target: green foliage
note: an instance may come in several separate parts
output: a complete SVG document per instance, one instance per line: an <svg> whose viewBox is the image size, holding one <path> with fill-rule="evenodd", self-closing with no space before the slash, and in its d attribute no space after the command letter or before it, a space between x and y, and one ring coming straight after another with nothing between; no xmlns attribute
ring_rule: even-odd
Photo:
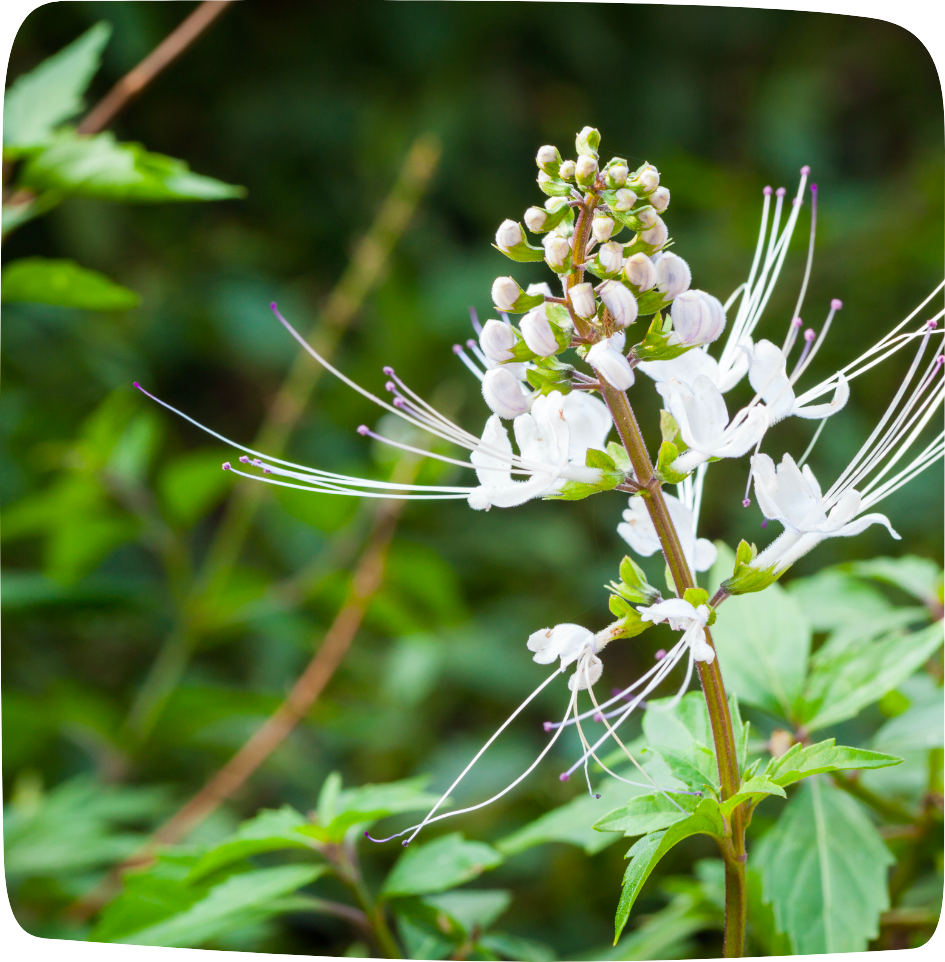
<svg viewBox="0 0 945 962"><path fill-rule="evenodd" d="M774 583L780 575L776 575L774 571L775 566L763 569L756 567L753 563L758 553L756 546L743 540L739 544L734 557L734 571L732 576L722 581L720 586L730 595L740 595L762 591Z"/></svg>
<svg viewBox="0 0 945 962"><path fill-rule="evenodd" d="M70 260L56 260L34 257L18 259L5 266L2 273L2 301L7 302L26 302L45 303L91 310L125 310L138 306L140 298L136 293L113 282L102 274L82 267Z"/></svg>
<svg viewBox="0 0 945 962"><path fill-rule="evenodd" d="M797 742L783 756L770 759L763 776L778 786L786 786L801 779L820 773L844 770L881 768L897 764L902 760L897 757L868 750L835 745L835 739L829 739L806 747Z"/></svg>
<svg viewBox="0 0 945 962"><path fill-rule="evenodd" d="M384 883L382 894L385 898L441 892L460 885L497 866L502 862L502 855L486 843L465 841L460 833L453 833L428 843L410 848L401 856Z"/></svg>
<svg viewBox="0 0 945 962"><path fill-rule="evenodd" d="M669 316L664 319L662 314L657 313L648 329L643 341L633 346L629 352L631 357L641 361L647 361L670 360L680 356L693 348L686 345L669 344L668 340L672 332L672 322Z"/></svg>
<svg viewBox="0 0 945 962"><path fill-rule="evenodd" d="M890 905L886 884L887 866L894 860L876 829L857 803L843 792L818 779L812 779L794 796L777 822L751 854L751 862L761 875L765 901L773 906L778 928L790 937L793 952L801 954L863 951L878 932L877 916Z"/></svg>
<svg viewBox="0 0 945 962"><path fill-rule="evenodd" d="M718 791L718 769L714 750L710 747L713 743L705 700L701 693L693 691L686 694L672 710L665 710L670 700L664 699L650 701L643 720L643 731L647 741L648 751L653 751L662 758L673 777L695 791Z"/></svg>
<svg viewBox="0 0 945 962"><path fill-rule="evenodd" d="M587 483L570 480L566 481L562 488L555 494L545 496L543 500L558 500L573 501L582 500L594 494L611 490L625 480L625 472L617 468L615 461L607 453L588 447L585 460L586 466L597 469L600 473L600 479L594 483Z"/></svg>

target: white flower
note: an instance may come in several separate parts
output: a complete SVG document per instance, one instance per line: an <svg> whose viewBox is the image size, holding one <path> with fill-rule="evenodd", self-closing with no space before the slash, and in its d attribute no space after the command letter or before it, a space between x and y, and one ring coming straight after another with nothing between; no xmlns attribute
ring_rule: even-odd
<svg viewBox="0 0 945 962"><path fill-rule="evenodd" d="M586 357L587 363L602 377L614 387L620 390L627 390L634 382L634 372L623 352L625 345L626 336L623 331L619 331L613 335L598 342L589 349Z"/></svg>
<svg viewBox="0 0 945 962"><path fill-rule="evenodd" d="M587 318L593 317L596 313L597 306L595 301L593 285L588 282L584 282L571 287L568 292L568 296L574 310L580 317Z"/></svg>
<svg viewBox="0 0 945 962"><path fill-rule="evenodd" d="M524 340L529 349L535 354L541 357L548 357L554 355L558 349L558 344L549 322L545 314L544 306L529 311L522 319L519 326Z"/></svg>
<svg viewBox="0 0 945 962"><path fill-rule="evenodd" d="M614 209L620 212L625 212L631 209L638 200L637 195L632 191L626 188L621 188L616 191L615 196Z"/></svg>
<svg viewBox="0 0 945 962"><path fill-rule="evenodd" d="M521 227L518 223L509 219L505 219L496 231L495 241L496 245L501 249L506 251L522 243L524 239Z"/></svg>
<svg viewBox="0 0 945 962"><path fill-rule="evenodd" d="M489 319L485 324L480 335L480 346L484 355L490 360L498 362L509 360L513 356L512 351L516 341L515 335L510 325L504 323L494 319Z"/></svg>
<svg viewBox="0 0 945 962"><path fill-rule="evenodd" d="M674 378L655 384L679 427L681 437L689 447L673 464L674 469L685 474L710 458L741 457L761 439L768 424L763 406L757 405L739 413L739 417L730 424L726 406L721 393L708 377L701 375L695 378L691 387Z"/></svg>
<svg viewBox="0 0 945 962"><path fill-rule="evenodd" d="M593 646L595 634L583 627L575 624L565 623L551 628L542 629L531 634L526 644L528 649L534 653L533 660L540 664L550 664L560 658L562 669L575 661L586 646Z"/></svg>
<svg viewBox="0 0 945 962"><path fill-rule="evenodd" d="M625 328L636 321L638 310L638 306L635 297L619 280L608 280L600 285L599 292L601 299L613 318L618 328Z"/></svg>
<svg viewBox="0 0 945 962"><path fill-rule="evenodd" d="M668 231L664 221L657 216L655 225L639 233L638 237L651 246L658 249L662 247L668 239Z"/></svg>
<svg viewBox="0 0 945 962"><path fill-rule="evenodd" d="M642 620L656 624L668 621L673 630L684 631L683 639L689 647L694 660L711 664L715 657L715 651L706 639L705 626L711 614L709 607L703 604L697 607L682 599L677 598L667 600L648 607L638 607Z"/></svg>
<svg viewBox="0 0 945 962"><path fill-rule="evenodd" d="M830 402L822 404L800 404L796 401L794 391L786 370L786 358L783 352L770 341L761 339L750 353L749 383L765 402L768 410L769 424L774 424L788 416L795 416L803 418L821 420L840 411L848 401L850 392L848 381L841 371L838 376L833 398Z"/></svg>
<svg viewBox="0 0 945 962"><path fill-rule="evenodd" d="M541 294L546 297L552 297L552 292L549 286L546 282L530 283L526 289L526 293L529 295Z"/></svg>
<svg viewBox="0 0 945 962"><path fill-rule="evenodd" d="M733 366L726 371L722 371L719 363L704 350L698 349L690 350L672 360L645 362L636 365L639 370L657 382L664 382L674 378L687 385L692 385L697 377L705 376L724 394L737 385L748 370L752 346L750 338L746 338L742 350L735 355Z"/></svg>
<svg viewBox="0 0 945 962"><path fill-rule="evenodd" d="M570 245L567 239L560 235L555 233L551 233L546 235L542 242L545 252L545 259L551 268L563 268L567 262L568 258L571 253Z"/></svg>
<svg viewBox="0 0 945 962"><path fill-rule="evenodd" d="M598 257L601 264L608 273L615 274L619 272L623 266L624 262L623 251L623 244L616 242L603 243L598 253Z"/></svg>
<svg viewBox="0 0 945 962"><path fill-rule="evenodd" d="M670 193L667 188L660 186L648 197L649 202L657 211L662 212L668 207L670 200Z"/></svg>
<svg viewBox="0 0 945 962"><path fill-rule="evenodd" d="M522 292L517 282L510 276L502 276L495 279L492 288L492 294L493 302L500 311L511 311Z"/></svg>
<svg viewBox="0 0 945 962"><path fill-rule="evenodd" d="M627 281L641 292L648 291L656 285L658 278L655 265L651 259L641 251L627 259L624 269L624 275Z"/></svg>
<svg viewBox="0 0 945 962"><path fill-rule="evenodd" d="M699 290L689 290L679 294L672 303L671 314L674 328L667 343L698 346L715 341L721 334L724 329L726 321L724 309L716 297ZM656 271L659 275L659 263Z"/></svg>
<svg viewBox="0 0 945 962"><path fill-rule="evenodd" d="M655 264L657 280L656 289L664 294L664 302L669 302L684 292L688 290L691 283L691 271L686 261L671 252L664 252L653 256L653 260Z"/></svg>
<svg viewBox="0 0 945 962"><path fill-rule="evenodd" d="M483 379L481 388L484 399L491 410L501 418L512 419L527 412L530 407L529 397L523 392L522 384L506 366L499 366L487 371Z"/></svg>
<svg viewBox="0 0 945 962"><path fill-rule="evenodd" d="M569 429L568 461L573 464L584 464L587 448L605 450L608 436L613 425L610 414L605 404L585 391L573 391L563 397L562 412Z"/></svg>
<svg viewBox="0 0 945 962"><path fill-rule="evenodd" d="M592 235L599 243L603 243L609 240L614 231L615 225L614 220L607 216L602 214L595 214L592 221Z"/></svg>
<svg viewBox="0 0 945 962"><path fill-rule="evenodd" d="M598 167L598 163L597 159L589 155L582 155L577 158L575 166L575 173L579 182L584 183L592 183L595 177Z"/></svg>
<svg viewBox="0 0 945 962"><path fill-rule="evenodd" d="M530 230L536 233L541 232L548 217L548 211L538 207L532 206L525 213L524 218L526 225Z"/></svg>
<svg viewBox="0 0 945 962"><path fill-rule="evenodd" d="M538 149L536 157L536 163L539 168L544 169L559 162L560 160L560 155L556 147L549 145L545 145Z"/></svg>
<svg viewBox="0 0 945 962"><path fill-rule="evenodd" d="M696 538L694 513L676 497L664 493L664 499L677 532L688 564L694 571L705 571L711 568L717 558L717 550L711 541L703 538ZM629 499L629 509L623 512L624 521L617 526L617 532L638 555L648 557L661 550L661 543L643 498L634 496Z"/></svg>
<svg viewBox="0 0 945 962"><path fill-rule="evenodd" d="M560 178L566 181L570 181L575 177L576 167L575 162L571 160L565 160L560 164L559 173Z"/></svg>
<svg viewBox="0 0 945 962"><path fill-rule="evenodd" d="M659 185L660 176L658 171L653 165L646 165L640 173L636 176L635 181L640 184L643 191L648 194L652 193Z"/></svg>

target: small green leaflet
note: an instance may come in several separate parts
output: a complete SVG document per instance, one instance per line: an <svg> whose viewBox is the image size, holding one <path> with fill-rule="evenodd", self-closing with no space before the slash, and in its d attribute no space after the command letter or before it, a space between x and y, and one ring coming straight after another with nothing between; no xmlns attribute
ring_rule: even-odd
<svg viewBox="0 0 945 962"><path fill-rule="evenodd" d="M465 841L460 833L454 833L425 844L407 849L397 862L385 881L381 894L383 898L439 892L458 886L499 865L503 860L502 854L483 842Z"/></svg>
<svg viewBox="0 0 945 962"><path fill-rule="evenodd" d="M773 584L781 576L774 574L774 566L762 569L751 566L758 553L755 545L742 540L738 546L735 557L734 572L732 576L721 583L721 587L729 594L734 596L758 592L763 590Z"/></svg>
<svg viewBox="0 0 945 962"><path fill-rule="evenodd" d="M641 361L669 360L678 357L692 349L686 345L671 345L667 343L672 331L672 323L669 317L664 320L661 314L656 314L642 342L634 345L630 352L631 357Z"/></svg>
<svg viewBox="0 0 945 962"><path fill-rule="evenodd" d="M805 747L798 743L792 746L784 755L770 760L763 774L764 778L782 787L815 774L844 770L881 768L899 764L901 759L895 756L868 750L835 745L835 739L831 738L813 745Z"/></svg>
<svg viewBox="0 0 945 962"><path fill-rule="evenodd" d="M610 812L594 824L595 830L605 832L623 832L626 837L635 837L666 829L691 815L701 799L697 796L674 793L669 797L661 793L654 793L633 798L623 806Z"/></svg>
<svg viewBox="0 0 945 962"><path fill-rule="evenodd" d="M570 480L565 482L560 491L555 494L545 496L544 500L582 500L594 494L613 489L625 480L625 473L617 468L613 459L605 452L588 447L585 460L586 466L600 470L600 480L594 484Z"/></svg>

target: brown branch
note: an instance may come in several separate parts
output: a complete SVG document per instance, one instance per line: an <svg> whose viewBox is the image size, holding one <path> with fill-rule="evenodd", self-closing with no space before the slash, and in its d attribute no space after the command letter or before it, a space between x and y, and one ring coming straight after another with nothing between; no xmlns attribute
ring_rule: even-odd
<svg viewBox="0 0 945 962"><path fill-rule="evenodd" d="M138 95L167 67L176 59L232 4L234 0L205 0L146 57L120 80L115 85L83 119L77 129L78 134L89 135L98 133L111 123L117 114L126 107L131 100Z"/></svg>

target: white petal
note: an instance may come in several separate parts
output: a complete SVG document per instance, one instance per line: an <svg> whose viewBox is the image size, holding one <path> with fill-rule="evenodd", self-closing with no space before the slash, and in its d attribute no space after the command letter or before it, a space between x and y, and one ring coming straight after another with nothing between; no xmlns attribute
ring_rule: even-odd
<svg viewBox="0 0 945 962"><path fill-rule="evenodd" d="M816 405L811 404L805 405L794 404L791 414L795 416L807 419L821 419L831 416L845 407L850 395L849 383L844 375L840 373L833 399L828 403Z"/></svg>
<svg viewBox="0 0 945 962"><path fill-rule="evenodd" d="M481 445L490 448L489 452L483 451L481 447L471 453L470 460L476 468L476 474L480 485L487 486L506 484L511 483L512 447L506 429L497 415L493 414L486 422L481 439ZM502 457L494 455L491 451L498 451Z"/></svg>
<svg viewBox="0 0 945 962"><path fill-rule="evenodd" d="M901 540L901 536L897 533L886 516L880 513L872 513L863 516L833 532L833 536L844 537L852 536L860 533L873 524L881 524L885 525L891 536L897 540Z"/></svg>
<svg viewBox="0 0 945 962"><path fill-rule="evenodd" d="M609 411L603 402L584 391L573 391L564 397L562 410L569 429L569 437L568 460L583 462L588 448L605 449L607 438L613 425Z"/></svg>
<svg viewBox="0 0 945 962"><path fill-rule="evenodd" d="M603 667L601 659L596 655L590 655L587 659L582 661L578 670L569 678L568 685L571 690L585 690L597 683L601 677Z"/></svg>
<svg viewBox="0 0 945 962"><path fill-rule="evenodd" d="M693 565L696 571L702 572L711 569L717 559L717 550L714 544L707 539L700 538L696 540L695 551L695 555Z"/></svg>
<svg viewBox="0 0 945 962"><path fill-rule="evenodd" d="M769 423L776 423L791 413L795 402L795 396L786 372L786 360L782 351L768 340L761 340L755 345L749 373L749 384L762 398L767 406Z"/></svg>
<svg viewBox="0 0 945 962"><path fill-rule="evenodd" d="M648 607L638 607L642 620L651 622L655 624L670 620L677 623L681 621L689 622L698 620L698 615L695 607L683 599L676 598L666 600Z"/></svg>

